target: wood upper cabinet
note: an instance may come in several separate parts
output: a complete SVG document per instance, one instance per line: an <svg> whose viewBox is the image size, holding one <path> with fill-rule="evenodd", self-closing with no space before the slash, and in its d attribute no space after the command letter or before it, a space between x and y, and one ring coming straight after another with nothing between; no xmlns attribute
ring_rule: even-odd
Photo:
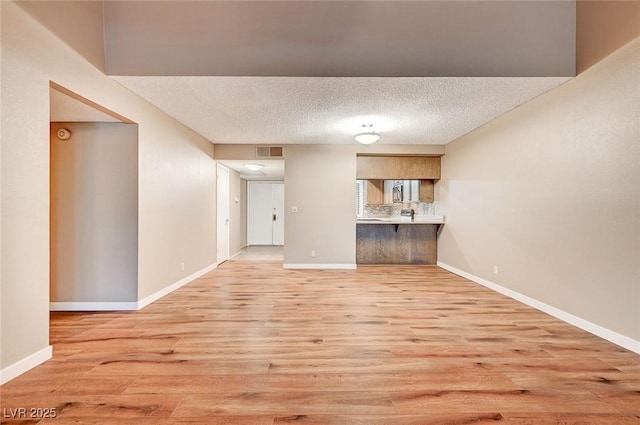
<svg viewBox="0 0 640 425"><path fill-rule="evenodd" d="M421 180L420 183L419 198L420 202L425 202L429 203L434 202L434 180Z"/></svg>
<svg viewBox="0 0 640 425"><path fill-rule="evenodd" d="M380 205L384 204L384 180L367 180L367 193L366 204L371 204Z"/></svg>
<svg viewBox="0 0 640 425"><path fill-rule="evenodd" d="M423 180L439 180L441 171L440 157L426 156L357 156L357 169L356 173L357 179L378 180L392 179L399 180L410 180L414 179Z"/></svg>

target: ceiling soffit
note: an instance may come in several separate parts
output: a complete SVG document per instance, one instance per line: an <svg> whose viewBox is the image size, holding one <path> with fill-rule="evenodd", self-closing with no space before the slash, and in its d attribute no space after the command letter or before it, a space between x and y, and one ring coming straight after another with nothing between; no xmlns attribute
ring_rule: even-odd
<svg viewBox="0 0 640 425"><path fill-rule="evenodd" d="M305 76L342 77L522 77L575 76L575 2L571 1L117 1L104 3L106 58L106 74L137 76Z"/></svg>

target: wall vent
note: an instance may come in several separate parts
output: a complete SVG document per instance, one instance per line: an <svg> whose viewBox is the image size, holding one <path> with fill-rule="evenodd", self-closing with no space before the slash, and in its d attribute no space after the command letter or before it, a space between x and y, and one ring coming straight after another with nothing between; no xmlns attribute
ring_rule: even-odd
<svg viewBox="0 0 640 425"><path fill-rule="evenodd" d="M283 146L256 146L256 158L283 158Z"/></svg>

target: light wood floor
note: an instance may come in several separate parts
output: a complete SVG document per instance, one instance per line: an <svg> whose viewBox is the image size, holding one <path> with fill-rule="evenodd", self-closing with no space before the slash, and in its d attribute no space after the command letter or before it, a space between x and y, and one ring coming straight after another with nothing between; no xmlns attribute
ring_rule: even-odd
<svg viewBox="0 0 640 425"><path fill-rule="evenodd" d="M51 334L55 358L1 387L2 408L57 407L58 418L41 423L161 425L172 424L508 424L512 425L589 424L640 424L640 357L575 328L436 267L363 267L355 271L305 271L283 270L280 263L230 262L136 313L52 313Z"/></svg>
<svg viewBox="0 0 640 425"><path fill-rule="evenodd" d="M253 246L247 246L241 249L240 252L233 256L229 261L238 261L242 260L255 261L278 261L282 263L284 259L284 246L262 245L255 245Z"/></svg>

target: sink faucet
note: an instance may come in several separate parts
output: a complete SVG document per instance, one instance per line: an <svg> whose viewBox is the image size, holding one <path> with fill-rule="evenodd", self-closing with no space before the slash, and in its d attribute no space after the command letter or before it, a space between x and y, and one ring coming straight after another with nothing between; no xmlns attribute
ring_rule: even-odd
<svg viewBox="0 0 640 425"><path fill-rule="evenodd" d="M410 213L411 217L411 221L414 221L415 215L415 210L413 209L411 209Z"/></svg>

